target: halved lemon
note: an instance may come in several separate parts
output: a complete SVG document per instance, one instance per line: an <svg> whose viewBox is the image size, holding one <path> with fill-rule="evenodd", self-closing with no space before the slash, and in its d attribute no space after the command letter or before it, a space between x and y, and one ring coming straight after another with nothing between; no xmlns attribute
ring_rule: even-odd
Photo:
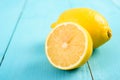
<svg viewBox="0 0 120 80"><path fill-rule="evenodd" d="M90 35L89 34L82 26L72 22L65 22L60 24L59 24L51 31L46 40L45 48L46 50L46 54L49 61L54 67L64 70L69 70L77 68L87 62L91 55L92 54L93 46L92 40Z"/></svg>

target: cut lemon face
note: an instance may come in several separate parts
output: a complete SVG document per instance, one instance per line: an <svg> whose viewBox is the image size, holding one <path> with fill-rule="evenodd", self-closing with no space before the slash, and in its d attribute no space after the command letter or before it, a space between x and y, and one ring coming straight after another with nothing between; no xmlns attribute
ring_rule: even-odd
<svg viewBox="0 0 120 80"><path fill-rule="evenodd" d="M51 32L48 36L46 40L46 46L45 44L46 54L49 61L54 67L64 70L70 70L76 68L77 68L82 65L86 62L87 62L92 53L93 47L92 39L91 38L88 32L83 28L79 25L75 23L71 22L63 22L65 23L58 24Z"/></svg>

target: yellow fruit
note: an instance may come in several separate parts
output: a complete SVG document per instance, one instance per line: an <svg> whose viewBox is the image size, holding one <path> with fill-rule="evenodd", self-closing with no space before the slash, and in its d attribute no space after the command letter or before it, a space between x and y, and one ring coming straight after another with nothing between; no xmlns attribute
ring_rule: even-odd
<svg viewBox="0 0 120 80"><path fill-rule="evenodd" d="M60 16L56 22L52 24L52 28L53 28L58 24L64 22L69 22L67 21L76 22L78 24L79 24L85 28L90 34L92 38L93 42L93 47L96 48L100 46L106 42L110 39L112 35L111 30L108 24L108 23L104 17L99 13L94 10L87 8L72 8L74 9L67 10L60 15Z"/></svg>
<svg viewBox="0 0 120 80"><path fill-rule="evenodd" d="M58 24L51 32L48 36L46 40L45 48L46 50L46 54L48 59L53 66L60 69L65 70L70 70L76 68L77 68L82 65L86 62L87 62L91 55L92 54L93 46L92 40L90 35L89 34L84 28L77 24L72 22L66 22L64 23Z"/></svg>

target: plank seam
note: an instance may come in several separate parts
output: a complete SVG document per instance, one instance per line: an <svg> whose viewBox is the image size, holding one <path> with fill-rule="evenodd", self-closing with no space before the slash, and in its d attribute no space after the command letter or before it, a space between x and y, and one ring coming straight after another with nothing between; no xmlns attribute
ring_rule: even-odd
<svg viewBox="0 0 120 80"><path fill-rule="evenodd" d="M88 67L92 80L94 80L94 79L91 68L89 64L89 62L87 62Z"/></svg>
<svg viewBox="0 0 120 80"><path fill-rule="evenodd" d="M112 4L120 11L120 6L113 0L112 0Z"/></svg>
<svg viewBox="0 0 120 80"><path fill-rule="evenodd" d="M12 40L16 30L21 18L24 11L25 7L27 3L27 0L25 0L22 8L18 18L13 30L8 43L3 55L1 60L0 63L0 68L2 64L6 55L8 49Z"/></svg>

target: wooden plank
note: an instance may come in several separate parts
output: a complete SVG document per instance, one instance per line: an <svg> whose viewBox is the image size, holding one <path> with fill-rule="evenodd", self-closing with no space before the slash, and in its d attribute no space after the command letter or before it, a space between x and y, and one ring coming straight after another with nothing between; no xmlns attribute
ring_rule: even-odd
<svg viewBox="0 0 120 80"><path fill-rule="evenodd" d="M0 2L0 61L1 61L7 47L9 43L9 39L10 39L12 33L13 33L17 20L22 8L24 1L25 0L11 0L10 3L12 4L9 4L9 0L3 0L1 1Z"/></svg>
<svg viewBox="0 0 120 80"><path fill-rule="evenodd" d="M119 51L120 53L119 49L120 49L119 43L120 39L119 35L120 33L119 29L120 31L120 23L117 21L120 21L120 15L119 17L120 12L119 1L117 2L119 3L114 3L111 1L104 1L98 0L94 1L96 0L88 1L76 0L72 1L72 0L70 1L74 4L72 4L72 7L88 7L96 10L105 16L109 23L111 28L112 28L113 34L113 36L111 40L102 46L95 50L94 51L92 56L89 61L90 69L92 74L94 78L94 80L116 80L120 78L120 73L119 75L120 69L120 62L119 62L120 60L119 55L120 57ZM117 0L113 0L115 1Z"/></svg>
<svg viewBox="0 0 120 80"><path fill-rule="evenodd" d="M69 8L69 4L68 1L64 1L48 0L39 1L41 0L30 0L32 1L28 1L28 3L24 13L20 21L17 29L13 39L12 40L11 44L8 50L5 58L1 67L0 76L1 80L8 80L6 79L13 80L54 80L58 80L56 79L65 80L91 80L91 78L87 65L85 65L78 69L70 71L65 71L59 70L53 67L48 61L45 54L44 48L45 40L47 36L51 29L50 26L51 23L55 21L60 13Z"/></svg>

